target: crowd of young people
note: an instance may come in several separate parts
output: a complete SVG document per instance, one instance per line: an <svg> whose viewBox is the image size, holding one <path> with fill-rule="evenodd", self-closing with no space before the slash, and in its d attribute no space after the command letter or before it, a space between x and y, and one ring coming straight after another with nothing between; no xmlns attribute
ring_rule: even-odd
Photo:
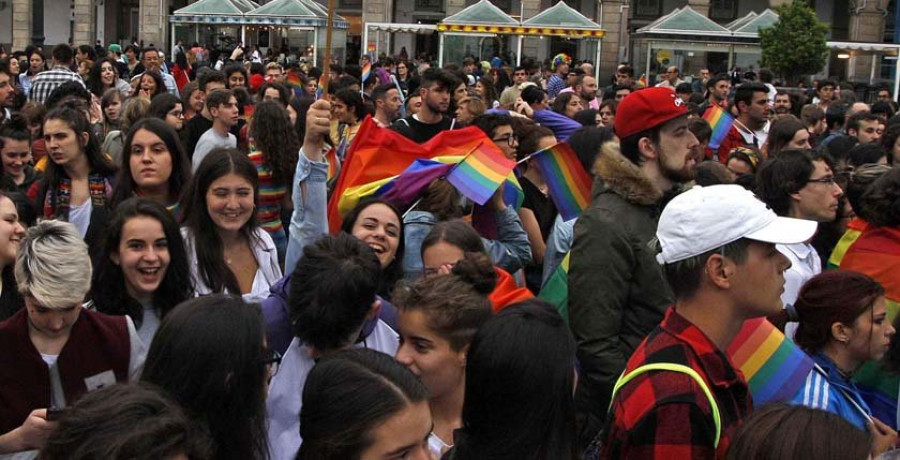
<svg viewBox="0 0 900 460"><path fill-rule="evenodd" d="M42 458L183 459L351 459L802 458L874 458L897 445L900 346L893 339L900 273L900 161L900 119L890 95L871 106L821 80L807 105L801 93L777 91L765 69L756 83L703 72L691 84L672 66L656 87L643 87L628 64L620 65L611 84L600 89L592 64L557 55L542 64L464 61L434 68L426 61L383 57L362 80L362 66L331 64L327 94L316 96L321 69L235 49L230 59L210 57L201 47L176 47L169 63L158 49L112 45L106 50L54 45L49 66L40 47L0 57L0 367L0 403L0 454ZM479 206L442 176L425 184L412 203L372 197L359 200L330 233L329 205L363 124L422 145L447 130L470 129L517 165L522 203L511 203L501 189ZM814 363L806 381L782 404L756 406L749 384L727 350L746 321L764 317L783 331ZM564 142L593 181L591 203L576 219L564 220L533 153ZM711 128L701 115L721 108L736 120L719 147L709 147ZM550 284L561 272L567 276L562 295Z"/></svg>

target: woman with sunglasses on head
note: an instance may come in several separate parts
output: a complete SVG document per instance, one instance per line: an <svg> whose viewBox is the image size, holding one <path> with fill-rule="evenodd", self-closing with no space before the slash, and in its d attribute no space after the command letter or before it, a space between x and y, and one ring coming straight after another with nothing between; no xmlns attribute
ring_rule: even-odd
<svg viewBox="0 0 900 460"><path fill-rule="evenodd" d="M161 120L154 118L146 118L137 122L126 137L118 175L112 199L114 206L132 197L140 197L164 206L174 215L178 216L178 202L179 194L188 183L190 176L190 169L176 133L171 127Z"/></svg>
<svg viewBox="0 0 900 460"><path fill-rule="evenodd" d="M204 158L181 197L180 206L183 217L183 233L191 262L191 273L197 294L226 293L242 296L246 302L260 302L270 295L270 287L283 277L275 245L266 231L259 227L256 212L259 184L256 168L246 155L235 149L215 149Z"/></svg>
<svg viewBox="0 0 900 460"><path fill-rule="evenodd" d="M47 164L44 179L34 183L29 191L29 196L37 209L42 210L41 216L46 219L60 219L73 224L92 250L96 248L109 216L109 203L112 193L112 180L117 168L102 152L85 113L75 108L63 106L49 111L44 122L44 137L50 160Z"/></svg>
<svg viewBox="0 0 900 460"><path fill-rule="evenodd" d="M177 305L193 296L187 257L182 237L177 223L169 211L160 205L145 199L131 198L118 205L106 231L104 243L96 259L96 269L92 284L92 294L93 307L98 311L112 315L128 315L135 324L143 343L149 346L161 320Z"/></svg>
<svg viewBox="0 0 900 460"><path fill-rule="evenodd" d="M199 432L208 434L213 440L214 459L267 460L265 401L268 381L276 372L280 357L266 346L263 323L258 309L247 305L237 297L216 294L190 300L179 305L164 318L150 347L140 381L152 384L162 389L183 408Z"/></svg>

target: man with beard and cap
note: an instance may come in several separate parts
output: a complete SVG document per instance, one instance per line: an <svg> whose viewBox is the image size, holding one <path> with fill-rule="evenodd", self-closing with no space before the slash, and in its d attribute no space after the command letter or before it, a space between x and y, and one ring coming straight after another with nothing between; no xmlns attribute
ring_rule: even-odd
<svg viewBox="0 0 900 460"><path fill-rule="evenodd" d="M418 113L397 120L390 126L396 131L408 138L420 144L426 142L442 131L457 128L456 120L445 115L449 108L451 93L460 83L454 75L448 71L440 69L428 69L421 76L421 83L418 90L418 94L421 98L422 103Z"/></svg>
<svg viewBox="0 0 900 460"><path fill-rule="evenodd" d="M596 177L591 204L579 218L575 226L568 281L570 325L578 346L577 356L583 370L576 394L582 442L591 440L598 431L607 412L614 383L625 367L627 359L643 339L662 319L674 299L649 244L655 236L663 196L677 185L690 180L695 162L692 151L699 143L688 127L688 107L671 88L658 87L636 91L620 102L615 121L615 132L620 140L620 149L605 149L593 166Z"/></svg>

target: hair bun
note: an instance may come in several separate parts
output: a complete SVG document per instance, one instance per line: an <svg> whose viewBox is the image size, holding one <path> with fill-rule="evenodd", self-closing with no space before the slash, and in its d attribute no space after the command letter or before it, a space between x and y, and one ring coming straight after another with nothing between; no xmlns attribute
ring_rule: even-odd
<svg viewBox="0 0 900 460"><path fill-rule="evenodd" d="M486 254L478 252L466 252L463 258L452 268L452 274L473 287L478 292L484 295L490 294L494 289L496 285L498 276L490 259Z"/></svg>

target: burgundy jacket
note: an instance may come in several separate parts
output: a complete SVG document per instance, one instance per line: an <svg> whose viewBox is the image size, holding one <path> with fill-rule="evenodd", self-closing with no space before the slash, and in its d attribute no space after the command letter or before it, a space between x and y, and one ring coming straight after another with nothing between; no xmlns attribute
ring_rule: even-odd
<svg viewBox="0 0 900 460"><path fill-rule="evenodd" d="M70 335L59 356L57 364L67 404L71 405L88 391L85 379L109 371L114 372L116 382L125 382L128 378L131 345L126 316L111 316L83 309L72 328ZM27 312L24 308L0 324L0 403L0 434L8 432L20 426L32 410L49 407L51 400L51 388L49 368L29 337Z"/></svg>

